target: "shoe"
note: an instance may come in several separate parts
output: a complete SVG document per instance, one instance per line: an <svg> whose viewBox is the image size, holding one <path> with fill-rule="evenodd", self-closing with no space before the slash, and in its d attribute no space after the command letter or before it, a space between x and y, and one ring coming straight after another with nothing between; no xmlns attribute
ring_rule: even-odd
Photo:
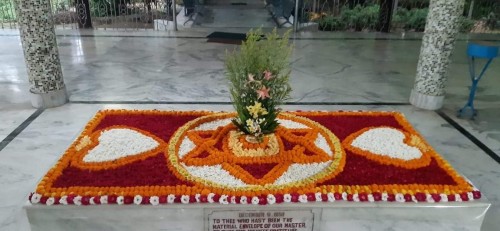
<svg viewBox="0 0 500 231"><path fill-rule="evenodd" d="M293 24L289 22L286 18L282 17L278 17L276 20L278 25L278 27L283 28L288 28L293 26Z"/></svg>

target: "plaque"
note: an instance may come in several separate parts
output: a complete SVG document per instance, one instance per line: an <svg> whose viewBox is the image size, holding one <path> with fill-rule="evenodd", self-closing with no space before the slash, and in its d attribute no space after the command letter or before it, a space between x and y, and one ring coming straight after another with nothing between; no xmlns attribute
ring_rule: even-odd
<svg viewBox="0 0 500 231"><path fill-rule="evenodd" d="M314 212L311 210L213 210L206 213L206 226L205 230L210 231L314 231Z"/></svg>

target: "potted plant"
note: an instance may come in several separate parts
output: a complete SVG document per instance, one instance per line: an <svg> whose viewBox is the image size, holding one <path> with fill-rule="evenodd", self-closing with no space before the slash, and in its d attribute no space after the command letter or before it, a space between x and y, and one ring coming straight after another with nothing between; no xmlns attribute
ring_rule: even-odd
<svg viewBox="0 0 500 231"><path fill-rule="evenodd" d="M238 115L232 121L245 136L248 142L261 142L266 134L273 133L279 124L277 118L281 110L277 107L289 98L291 90L289 83L290 69L289 59L292 51L292 47L289 43L289 30L281 39L275 28L271 33L267 33L263 38L263 32L260 29L256 30L251 30L247 35L247 40L243 42L239 51L235 51L227 55L226 64L226 75L230 83L230 90L232 103Z"/></svg>

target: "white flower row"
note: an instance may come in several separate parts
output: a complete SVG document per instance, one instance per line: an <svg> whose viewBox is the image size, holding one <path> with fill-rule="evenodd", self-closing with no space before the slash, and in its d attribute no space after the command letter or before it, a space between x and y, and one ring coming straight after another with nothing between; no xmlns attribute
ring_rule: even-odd
<svg viewBox="0 0 500 231"><path fill-rule="evenodd" d="M234 204L238 204L237 197L226 195L220 195L217 202L215 199L216 194L210 192L207 196L207 203ZM253 197L241 196L239 202L239 204L260 204L260 197L254 196ZM180 203L186 204L193 203L200 203L202 202L200 193L195 195L196 202L190 202L191 196L187 195L180 195ZM109 197L107 195L91 197L88 204L97 205L94 200L99 200L100 204L108 204ZM41 203L42 194L34 193L31 197L30 203L34 204ZM267 204L271 205L277 203L276 195L268 194L265 198ZM155 206L160 204L160 196L150 196L148 203ZM133 199L133 204L139 205L143 204L144 197L140 195L136 195ZM394 195L396 202L406 203L405 195L398 193ZM309 203L308 195L300 194L297 199L299 203ZM79 206L82 205L82 196L73 196L72 204ZM166 199L166 204L171 204L175 203L176 196L172 194L169 194ZM323 202L323 194L318 192L314 194L314 202ZM283 194L283 203L292 203L292 194ZM332 192L326 194L326 201L330 202L334 202L337 200ZM49 206L55 204L57 198L51 197L46 199L45 204ZM58 202L63 205L69 205L68 196L62 196ZM125 196L118 196L116 199L116 204L121 205L125 204ZM425 194L427 203L436 203L431 194ZM386 193L381 193L381 201L385 202L389 201L389 195ZM448 202L448 195L444 194L439 194L440 198L440 202ZM358 193L352 194L352 201L357 202L361 202L359 195ZM368 202L375 202L374 194L366 194ZM349 196L345 191L341 195L341 200L348 201ZM460 194L454 194L455 200L457 203L462 201ZM472 192L468 192L467 197L469 201L475 200ZM413 194L411 197L411 201L415 203L420 203Z"/></svg>

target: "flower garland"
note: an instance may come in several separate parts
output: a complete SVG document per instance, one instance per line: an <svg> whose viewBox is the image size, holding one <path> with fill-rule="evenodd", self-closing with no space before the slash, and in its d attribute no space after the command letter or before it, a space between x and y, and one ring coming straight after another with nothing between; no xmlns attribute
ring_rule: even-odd
<svg viewBox="0 0 500 231"><path fill-rule="evenodd" d="M395 112L296 112L282 115L281 120L285 121L275 134L279 149L290 151L288 156L295 157L292 164L301 164L301 155L304 160L311 157L311 164L332 163L322 168L324 171L299 184L276 186L270 181L276 177L262 173L259 179L250 174L240 174L244 172L252 172L252 164L269 167L275 173L288 170L270 160L283 160L271 152L257 152L252 156L239 156L248 166L239 166L222 162L222 169L233 169L226 172L239 177L245 185L255 185L250 187L232 188L215 184L211 185L204 181L193 181L181 171L170 171L179 181L188 179L192 184L184 183L163 186L151 184L128 187L111 185L107 186L78 186L78 179L65 184L56 183L62 177L67 177L68 169L74 172L80 169L88 174L106 171L114 171L137 163L160 160L162 151L168 159L166 168L177 170L173 165L189 159L195 164L196 150L200 148L199 142L207 141L198 164L204 166L203 159L211 156L203 152L233 152L235 146L229 147L230 140L243 150L264 150L272 146L273 140L272 135L265 138L263 143L255 144L237 136L229 137L232 125L211 127L205 124L214 120L214 116L219 119L229 118L235 114L190 111L188 112L151 110L145 111L107 110L98 112L53 168L44 176L38 185L36 191L29 196L30 202L51 205L145 204L156 205L178 203L264 204L347 201L360 202L373 202L382 201L407 203L424 202L430 203L478 200L482 194L454 170L451 165L435 152L404 118L402 114ZM403 144L417 148L423 153L420 158L390 158L371 151L359 152L350 144L362 133L375 128L384 128L384 126L374 125L355 130L342 137L342 149L340 141L329 129L335 129L327 123L336 116L353 118L361 116L366 117L369 122L383 117L389 118L397 123L396 129L404 135ZM350 184L333 184L340 175L352 170L343 168L347 161L344 155L358 155L357 159L365 161L373 161L391 168L401 168L417 172L432 165L444 172L454 184L435 183L385 184L373 184L357 185L355 181ZM112 161L92 162L83 161L84 157L100 143L99 138L102 133L114 129L125 129L139 133L154 140L159 145L151 150L133 155L121 157ZM111 123L113 117L141 117L162 118L161 121L191 121L187 123L179 122L177 132L172 131L168 141L155 130L140 128L120 122ZM189 150L181 158L166 153L179 150L181 146ZM308 174L297 167L295 175ZM188 137L193 143L183 142L182 137ZM289 139L298 142L291 146ZM344 148L353 154L344 153ZM204 129L196 129L203 124ZM254 187L261 184L266 187ZM229 160L227 156L222 160Z"/></svg>

